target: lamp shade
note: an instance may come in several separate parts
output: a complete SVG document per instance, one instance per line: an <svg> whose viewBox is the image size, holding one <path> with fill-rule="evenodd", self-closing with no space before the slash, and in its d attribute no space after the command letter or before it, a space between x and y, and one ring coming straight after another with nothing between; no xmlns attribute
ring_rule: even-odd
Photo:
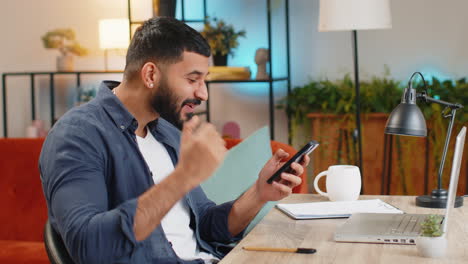
<svg viewBox="0 0 468 264"><path fill-rule="evenodd" d="M99 21L99 43L101 49L119 49L128 48L129 42L129 23L128 19L104 19Z"/></svg>
<svg viewBox="0 0 468 264"><path fill-rule="evenodd" d="M391 134L412 136L427 137L427 130L425 118L416 103L417 98L417 94L415 89L410 87L406 88L402 96L401 102L391 113L387 121L385 129L385 134Z"/></svg>
<svg viewBox="0 0 468 264"><path fill-rule="evenodd" d="M390 7L389 0L320 0L319 25L319 32L328 31L351 30L380 29L391 28L392 26Z"/></svg>
<svg viewBox="0 0 468 264"><path fill-rule="evenodd" d="M386 134L391 134L412 136L425 137L427 136L427 129L425 119L419 107L415 104L401 103L393 110L388 119L386 124L385 131Z"/></svg>

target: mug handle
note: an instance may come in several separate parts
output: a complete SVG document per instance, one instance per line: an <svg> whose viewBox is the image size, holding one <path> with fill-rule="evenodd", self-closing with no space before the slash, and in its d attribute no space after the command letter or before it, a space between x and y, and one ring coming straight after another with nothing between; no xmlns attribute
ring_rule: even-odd
<svg viewBox="0 0 468 264"><path fill-rule="evenodd" d="M320 173L315 177L314 184L314 188L318 194L319 193L320 195L327 196L328 198L328 193L321 191L319 187L318 186L318 182L320 178L327 175L328 171L324 171Z"/></svg>

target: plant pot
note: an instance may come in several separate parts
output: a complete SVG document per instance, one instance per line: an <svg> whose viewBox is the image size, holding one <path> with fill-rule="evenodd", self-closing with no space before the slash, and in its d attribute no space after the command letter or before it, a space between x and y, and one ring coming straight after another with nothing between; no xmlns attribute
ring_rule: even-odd
<svg viewBox="0 0 468 264"><path fill-rule="evenodd" d="M438 258L442 257L446 255L447 247L447 240L445 235L438 237L428 237L420 236L416 238L416 246L420 255L424 257L433 258Z"/></svg>
<svg viewBox="0 0 468 264"><path fill-rule="evenodd" d="M156 17L156 16L175 17L176 7L176 0L153 0L153 16Z"/></svg>
<svg viewBox="0 0 468 264"><path fill-rule="evenodd" d="M74 69L74 56L70 54L65 54L67 55L64 55L57 57L57 71L62 72L66 72L75 70Z"/></svg>
<svg viewBox="0 0 468 264"><path fill-rule="evenodd" d="M213 64L216 66L227 66L227 55L223 55L217 54L215 55L213 55Z"/></svg>

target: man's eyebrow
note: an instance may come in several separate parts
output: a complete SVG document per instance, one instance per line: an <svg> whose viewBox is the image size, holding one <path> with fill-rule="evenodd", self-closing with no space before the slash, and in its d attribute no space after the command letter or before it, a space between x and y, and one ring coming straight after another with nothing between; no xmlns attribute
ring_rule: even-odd
<svg viewBox="0 0 468 264"><path fill-rule="evenodd" d="M199 75L203 75L203 72L197 71L199 70L195 70L185 75L194 75L192 74Z"/></svg>

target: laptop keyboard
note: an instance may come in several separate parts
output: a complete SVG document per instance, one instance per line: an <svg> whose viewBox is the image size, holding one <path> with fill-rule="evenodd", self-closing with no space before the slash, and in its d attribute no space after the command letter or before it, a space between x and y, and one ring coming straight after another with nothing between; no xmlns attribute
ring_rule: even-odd
<svg viewBox="0 0 468 264"><path fill-rule="evenodd" d="M420 216L404 215L399 215L395 217L401 218L400 219L400 221L393 221L394 223L387 230L385 234L388 235L418 235L420 231L421 226L421 222L424 221L425 216L424 215Z"/></svg>

